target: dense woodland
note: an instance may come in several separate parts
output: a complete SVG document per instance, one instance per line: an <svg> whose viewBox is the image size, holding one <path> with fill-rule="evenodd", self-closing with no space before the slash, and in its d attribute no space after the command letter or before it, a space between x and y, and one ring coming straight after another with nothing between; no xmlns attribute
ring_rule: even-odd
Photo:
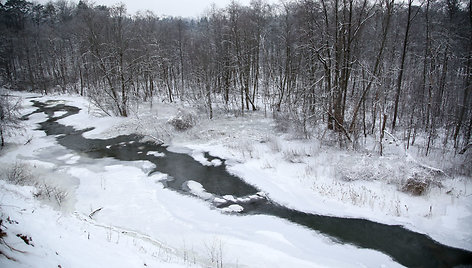
<svg viewBox="0 0 472 268"><path fill-rule="evenodd" d="M382 139L385 132L405 140L406 147L414 143L417 136L426 137L427 154L430 146L454 145L458 153L472 143L472 16L471 3L458 0L374 0L301 0L272 5L256 0L246 7L235 2L222 9L212 8L198 19L159 17L149 12L132 15L127 14L125 6L105 7L81 1L77 4L61 1L41 5L21 0L9 0L0 5L0 64L1 82L5 87L44 93L63 91L85 95L104 112L111 115L129 116L141 102L149 102L156 97L160 101L184 100L204 107L209 117L218 112L233 111L240 115L259 109L291 121L306 136L316 129L335 134L342 144L356 143L362 137L372 135Z"/></svg>

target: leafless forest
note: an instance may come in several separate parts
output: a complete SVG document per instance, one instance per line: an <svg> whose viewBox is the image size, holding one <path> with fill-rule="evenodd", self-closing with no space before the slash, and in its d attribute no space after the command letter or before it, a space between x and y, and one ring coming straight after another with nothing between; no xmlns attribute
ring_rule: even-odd
<svg viewBox="0 0 472 268"><path fill-rule="evenodd" d="M381 139L386 131L404 140L407 147L414 143L419 134L427 140L425 154L433 146L453 146L458 154L470 147L472 127L472 10L470 1L452 0L397 1L393 0L300 0L277 5L269 5L257 0L247 7L234 3L221 10L214 8L198 19L159 17L147 12L132 16L127 14L125 6L100 6L81 1L77 4L61 1L40 5L21 0L9 0L0 5L0 68L2 85L12 89L34 91L39 93L70 92L88 96L104 112L111 115L129 116L138 103L153 101L187 101L203 107L210 118L215 114L230 111L239 115L258 109L267 111L283 120L289 121L304 135L308 136L317 128L336 136L341 144L355 144L361 138L373 134Z"/></svg>

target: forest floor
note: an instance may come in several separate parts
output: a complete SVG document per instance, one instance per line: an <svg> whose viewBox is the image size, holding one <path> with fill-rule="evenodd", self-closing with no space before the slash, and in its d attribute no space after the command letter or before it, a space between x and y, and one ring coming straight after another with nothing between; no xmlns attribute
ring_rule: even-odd
<svg viewBox="0 0 472 268"><path fill-rule="evenodd" d="M269 216L236 217L219 212L201 200L165 189L160 181L165 174L147 175L151 167L143 161L125 163L111 159L90 159L58 145L55 139L34 128L47 117L43 114L34 114L24 124L23 134L12 137L7 147L0 152L0 162L4 179L19 164L25 172L24 187L0 180L0 208L4 243L20 251L11 250L0 244L0 253L16 260L0 257L2 267L71 267L83 267L85 256L89 267L163 267L213 266L218 267L357 267L361 265L369 267L395 267L400 266L383 253L335 243L325 236ZM215 118L209 121L203 111L182 102L146 104L134 109L134 115L127 118L105 116L80 96L42 96L41 101L56 100L81 108L81 113L61 119L60 123L78 128L96 127L83 135L89 138L107 138L122 134L138 133L164 142L176 150L184 150L196 160L205 163L204 152L226 159L227 169L263 191L273 200L290 208L317 214L368 219L382 223L402 225L411 230L423 233L446 245L472 250L472 178L468 171L467 154L453 157L454 153L439 146L433 148L428 157L424 157L424 141L419 136L415 145L406 150L401 142L388 137L384 142L384 155L380 156L373 138L362 140L356 150L339 149L323 135L301 140L295 131L279 131L279 123L263 111L248 112L241 116L234 112L215 109ZM183 113L192 114L196 125L185 131L176 131L167 121ZM27 94L21 94L24 98L22 115L34 111ZM410 191L422 191L422 195L414 195ZM37 194L40 188L47 194Z"/></svg>

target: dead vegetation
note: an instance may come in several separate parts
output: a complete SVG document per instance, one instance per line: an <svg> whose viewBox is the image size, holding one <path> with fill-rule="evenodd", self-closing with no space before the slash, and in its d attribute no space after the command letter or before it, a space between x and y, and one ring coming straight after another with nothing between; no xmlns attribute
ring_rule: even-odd
<svg viewBox="0 0 472 268"><path fill-rule="evenodd" d="M422 176L418 176L418 174L414 174L414 176L410 178L408 178L401 188L401 191L416 196L420 196L425 194L434 186L441 188L442 186L441 182L435 181L433 178L435 177L430 177L430 178Z"/></svg>
<svg viewBox="0 0 472 268"><path fill-rule="evenodd" d="M60 187L52 184L40 177L33 175L32 167L22 162L17 161L13 164L0 171L0 178L11 184L23 186L31 186L35 187L34 197L38 198L38 199L52 202L60 208L66 200L68 196L68 192Z"/></svg>
<svg viewBox="0 0 472 268"><path fill-rule="evenodd" d="M3 219L0 218L0 246L3 246L10 251L13 252L25 253L26 252L17 249L8 244L5 240L5 239L8 235L6 231L7 227L2 223L4 223ZM0 247L0 254L9 260L16 262L17 260L8 254L4 252L3 248ZM7 217L7 223L12 224L18 224L18 222L14 221L11 220L10 217ZM16 236L20 237L19 235Z"/></svg>

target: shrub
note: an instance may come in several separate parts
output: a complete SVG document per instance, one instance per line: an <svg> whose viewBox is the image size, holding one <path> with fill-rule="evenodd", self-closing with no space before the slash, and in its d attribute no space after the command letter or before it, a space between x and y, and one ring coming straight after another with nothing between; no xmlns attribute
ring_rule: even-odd
<svg viewBox="0 0 472 268"><path fill-rule="evenodd" d="M44 183L36 183L35 186L37 190L34 196L37 198L54 202L56 202L59 207L61 207L61 206L68 196L68 192L58 187L49 185L47 183L43 182Z"/></svg>
<svg viewBox="0 0 472 268"><path fill-rule="evenodd" d="M275 124L275 129L280 132L288 132L290 129L291 125L291 121L290 117L287 113L275 112L273 115L274 120L276 125Z"/></svg>
<svg viewBox="0 0 472 268"><path fill-rule="evenodd" d="M274 152L280 152L282 149L282 147L277 137L273 136L271 136L267 138L269 146Z"/></svg>
<svg viewBox="0 0 472 268"><path fill-rule="evenodd" d="M20 162L16 162L16 163L2 171L1 178L11 184L25 186L34 186L36 189L34 196L39 199L46 200L52 202L56 202L59 207L66 201L68 196L68 192L60 187L53 185L45 180L41 179L38 177L32 175L30 166L26 164Z"/></svg>
<svg viewBox="0 0 472 268"><path fill-rule="evenodd" d="M404 192L410 193L410 194L418 196L422 195L429 189L430 185L428 180L420 180L416 178L409 178L404 185L403 185L401 190Z"/></svg>
<svg viewBox="0 0 472 268"><path fill-rule="evenodd" d="M432 180L431 177L421 177L417 174L414 174L414 176L410 178L408 178L401 188L402 191L413 195L418 196L425 194L432 186L440 187L441 189L442 185L440 182Z"/></svg>
<svg viewBox="0 0 472 268"><path fill-rule="evenodd" d="M172 125L176 130L180 131L184 131L191 128L196 125L196 121L194 115L188 112L183 111L179 109L177 115L172 118L168 120L168 123Z"/></svg>
<svg viewBox="0 0 472 268"><path fill-rule="evenodd" d="M303 157L307 156L306 155L306 153L304 153L296 149L292 148L283 151L283 158L287 161L293 163L303 163Z"/></svg>
<svg viewBox="0 0 472 268"><path fill-rule="evenodd" d="M30 185L32 182L32 176L27 166L24 164L20 162L16 162L16 163L6 170L5 178L7 182L17 185Z"/></svg>

